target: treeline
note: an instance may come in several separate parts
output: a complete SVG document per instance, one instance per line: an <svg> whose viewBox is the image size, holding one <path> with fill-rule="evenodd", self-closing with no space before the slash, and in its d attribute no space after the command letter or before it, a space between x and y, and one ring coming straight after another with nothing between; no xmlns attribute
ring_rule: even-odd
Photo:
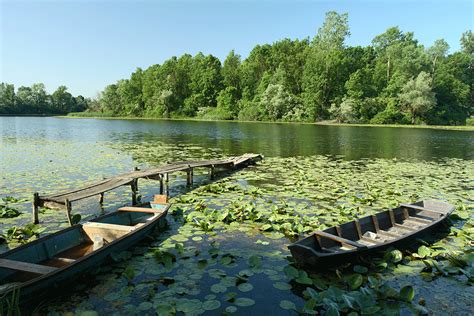
<svg viewBox="0 0 474 316"><path fill-rule="evenodd" d="M56 91L51 94L47 94L44 84L40 83L33 84L29 87L23 86L19 87L15 92L14 84L0 83L0 114L33 114L37 115L44 114L66 114L72 112L81 112L88 108L90 100L80 95L75 97L67 91L67 87L63 86L59 86Z"/></svg>
<svg viewBox="0 0 474 316"><path fill-rule="evenodd" d="M344 44L349 34L348 15L328 12L324 23L313 39L294 40L286 39L271 44L257 45L244 60L232 50L222 64L215 56L200 53L194 56L187 54L169 59L161 65L154 65L144 70L138 68L129 78L107 86L101 94L99 101L89 110L112 113L116 115L156 117L198 117L212 119L266 120L277 121L303 121L336 120L342 122L381 123L417 123L458 125L465 124L467 118L473 114L474 50L474 36L471 30L466 32L461 37L462 50L448 55L449 46L443 39L437 40L432 47L426 48L417 41L412 32L404 32L394 26L373 39L372 45L365 47L350 47Z"/></svg>

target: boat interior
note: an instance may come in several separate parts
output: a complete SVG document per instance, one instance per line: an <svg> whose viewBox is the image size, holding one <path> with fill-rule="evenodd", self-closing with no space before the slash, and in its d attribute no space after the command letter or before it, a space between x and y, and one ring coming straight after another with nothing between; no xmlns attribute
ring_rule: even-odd
<svg viewBox="0 0 474 316"><path fill-rule="evenodd" d="M123 236L135 230L160 216L164 211L149 208L137 207L123 207L116 212L100 217L94 220L77 225L71 228L49 236L41 240L35 241L23 247L20 247L0 258L0 285L13 282L24 282L55 271L59 268L66 266Z"/></svg>
<svg viewBox="0 0 474 316"><path fill-rule="evenodd" d="M329 228L323 231L319 231L314 233L310 236L297 242L297 244L309 247L315 250L321 254L331 254L354 250L361 250L395 241L413 233L417 232L443 217L448 213L447 209L430 205L424 205L422 201L415 204L401 204L400 207L382 212L355 220L341 225Z"/></svg>

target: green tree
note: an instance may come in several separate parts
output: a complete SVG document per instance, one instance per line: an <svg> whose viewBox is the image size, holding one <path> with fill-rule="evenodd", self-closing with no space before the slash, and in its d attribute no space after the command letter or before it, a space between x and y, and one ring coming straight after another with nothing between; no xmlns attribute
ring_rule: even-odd
<svg viewBox="0 0 474 316"><path fill-rule="evenodd" d="M303 75L303 103L310 118L314 120L328 117L331 104L342 98L344 90L344 82L348 79L341 76L344 73L343 68L344 42L346 37L350 34L348 24L348 17L347 13L341 14L331 11L326 14L326 19L323 25L319 30L312 43L307 58Z"/></svg>
<svg viewBox="0 0 474 316"><path fill-rule="evenodd" d="M435 106L436 102L435 94L432 90L431 85L432 80L430 75L422 71L415 79L410 79L403 87L401 92L398 96L402 105L409 111L413 123L416 123L420 118L423 122L426 117L426 114Z"/></svg>
<svg viewBox="0 0 474 316"><path fill-rule="evenodd" d="M465 53L473 55L474 53L474 34L471 29L462 34L461 41L460 39L462 49Z"/></svg>
<svg viewBox="0 0 474 316"><path fill-rule="evenodd" d="M292 102L290 94L286 91L284 86L281 84L269 84L263 94L260 102L260 106L263 110L263 117L269 120L275 121L281 119L286 114L289 107Z"/></svg>
<svg viewBox="0 0 474 316"><path fill-rule="evenodd" d="M0 113L5 114L11 113L15 113L16 112L15 103L15 91L14 86L13 84L3 83L3 81L0 85Z"/></svg>
<svg viewBox="0 0 474 316"><path fill-rule="evenodd" d="M55 92L51 95L52 108L54 109L54 113L65 114L72 111L71 110L75 107L75 100L73 96L67 91L67 87L65 86L59 86Z"/></svg>
<svg viewBox="0 0 474 316"><path fill-rule="evenodd" d="M231 119L237 117L239 110L238 106L239 96L238 98L239 93L237 89L233 86L228 86L223 91L222 89L217 98L217 108L222 112L224 119Z"/></svg>
<svg viewBox="0 0 474 316"><path fill-rule="evenodd" d="M223 65L222 69L222 73L223 83L224 87L234 87L239 94L241 89L241 56L235 53L232 49L226 58Z"/></svg>

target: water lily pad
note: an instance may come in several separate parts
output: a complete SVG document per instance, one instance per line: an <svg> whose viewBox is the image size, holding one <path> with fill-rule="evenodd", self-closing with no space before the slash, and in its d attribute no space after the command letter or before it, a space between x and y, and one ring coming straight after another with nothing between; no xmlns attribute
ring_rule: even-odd
<svg viewBox="0 0 474 316"><path fill-rule="evenodd" d="M233 306L230 306L226 307L225 311L228 313L234 313L238 310L237 307Z"/></svg>
<svg viewBox="0 0 474 316"><path fill-rule="evenodd" d="M243 283L238 285L238 289L242 292L248 292L252 290L253 289L253 285L249 283Z"/></svg>
<svg viewBox="0 0 474 316"><path fill-rule="evenodd" d="M253 299L241 297L242 298L239 298L235 299L235 305L243 307L251 306L255 304L255 301Z"/></svg>
<svg viewBox="0 0 474 316"><path fill-rule="evenodd" d="M210 289L211 289L212 292L217 293L223 293L227 291L227 287L221 284L216 284L212 285Z"/></svg>
<svg viewBox="0 0 474 316"><path fill-rule="evenodd" d="M415 295L415 294L414 290L412 286L404 286L400 291L400 299L401 299L408 302L412 301Z"/></svg>
<svg viewBox="0 0 474 316"><path fill-rule="evenodd" d="M289 284L284 282L277 282L273 284L274 287L281 290L289 290L293 287Z"/></svg>
<svg viewBox="0 0 474 316"><path fill-rule="evenodd" d="M219 301L215 300L207 300L209 301L205 301L202 305L203 309L209 311L217 309L221 306L221 303Z"/></svg>
<svg viewBox="0 0 474 316"><path fill-rule="evenodd" d="M353 274L346 278L346 281L349 285L352 290L354 290L358 288L362 285L363 281L363 279L362 275L358 274Z"/></svg>
<svg viewBox="0 0 474 316"><path fill-rule="evenodd" d="M296 310L296 305L292 302L288 300L282 300L279 305L280 305L281 308L287 310Z"/></svg>

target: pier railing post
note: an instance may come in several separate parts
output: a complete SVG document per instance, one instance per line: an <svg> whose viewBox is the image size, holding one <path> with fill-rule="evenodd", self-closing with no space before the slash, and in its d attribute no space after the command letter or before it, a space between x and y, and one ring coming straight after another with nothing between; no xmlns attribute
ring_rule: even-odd
<svg viewBox="0 0 474 316"><path fill-rule="evenodd" d="M165 173L164 175L165 185L165 191L167 196L169 196L169 173Z"/></svg>
<svg viewBox="0 0 474 316"><path fill-rule="evenodd" d="M32 208L32 220L34 224L38 224L39 222L38 213L39 215L39 193L34 193L33 197Z"/></svg>
<svg viewBox="0 0 474 316"><path fill-rule="evenodd" d="M137 179L133 179L131 183L132 197L132 205L136 205L137 203L137 197L138 185L138 181Z"/></svg>
<svg viewBox="0 0 474 316"><path fill-rule="evenodd" d="M187 176L187 185L190 186L192 185L193 181L193 167L192 169L190 165L188 165Z"/></svg>
<svg viewBox="0 0 474 316"><path fill-rule="evenodd" d="M160 190L160 194L162 195L164 191L163 182L163 174L159 174Z"/></svg>
<svg viewBox="0 0 474 316"><path fill-rule="evenodd" d="M72 213L72 206L71 202L67 199L66 198L65 203L67 216L69 225L72 226L73 226L71 211Z"/></svg>

